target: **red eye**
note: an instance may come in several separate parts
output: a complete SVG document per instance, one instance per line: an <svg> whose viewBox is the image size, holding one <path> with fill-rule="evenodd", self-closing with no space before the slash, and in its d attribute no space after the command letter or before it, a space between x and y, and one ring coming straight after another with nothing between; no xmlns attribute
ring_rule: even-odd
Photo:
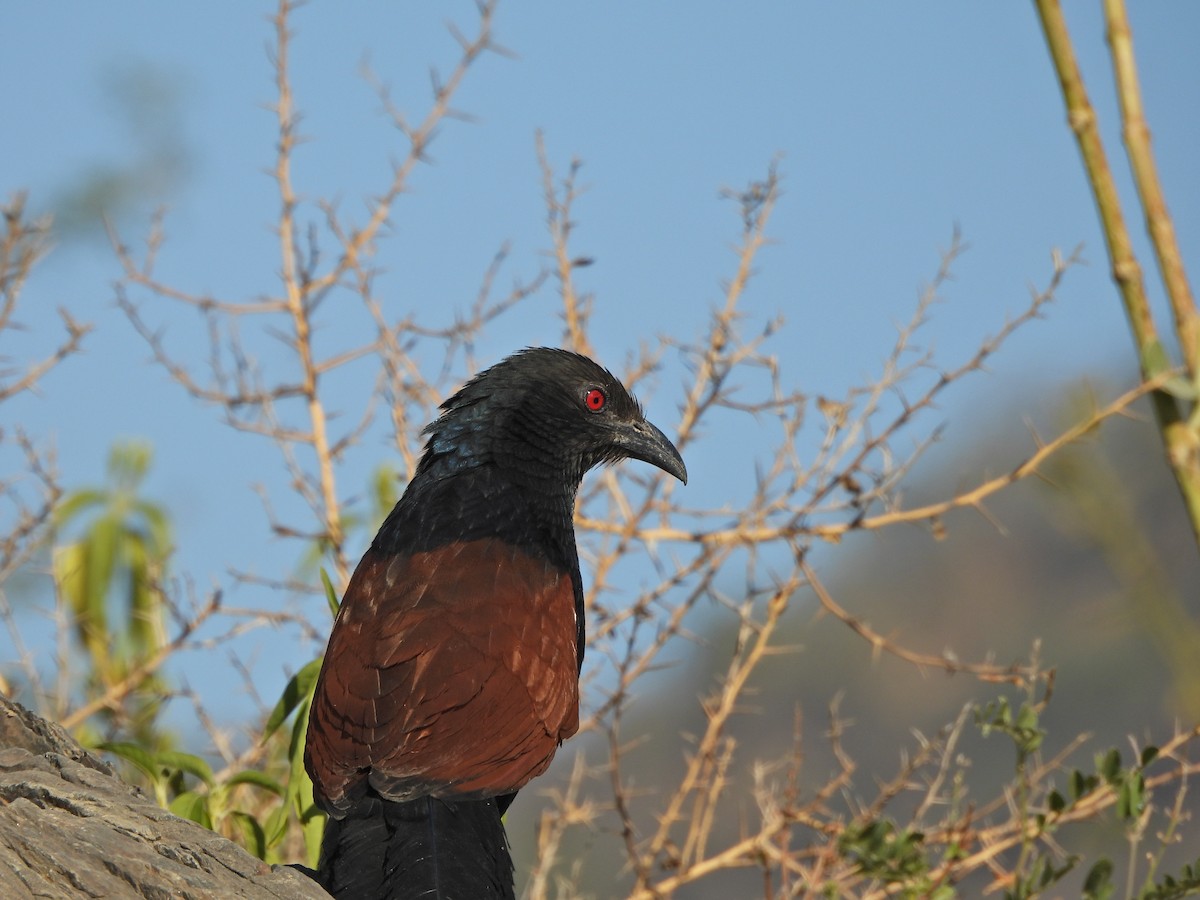
<svg viewBox="0 0 1200 900"><path fill-rule="evenodd" d="M598 412L604 409L607 401L605 393L600 388L592 388L585 394L584 401L587 408L593 412Z"/></svg>

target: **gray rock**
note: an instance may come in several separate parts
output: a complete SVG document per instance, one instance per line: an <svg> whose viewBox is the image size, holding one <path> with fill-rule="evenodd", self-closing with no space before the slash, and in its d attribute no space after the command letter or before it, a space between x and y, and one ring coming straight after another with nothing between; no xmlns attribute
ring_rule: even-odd
<svg viewBox="0 0 1200 900"><path fill-rule="evenodd" d="M215 898L274 900L329 897L317 884L292 868L267 865L225 838L163 810L138 790L120 781L109 766L87 753L60 727L40 718L0 695L0 896L6 900L21 898L152 898L156 900Z"/></svg>

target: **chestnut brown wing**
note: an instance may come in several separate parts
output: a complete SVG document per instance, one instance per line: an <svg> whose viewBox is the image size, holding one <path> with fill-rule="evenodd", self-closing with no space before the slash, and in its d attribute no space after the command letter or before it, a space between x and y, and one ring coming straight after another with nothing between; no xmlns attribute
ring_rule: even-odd
<svg viewBox="0 0 1200 900"><path fill-rule="evenodd" d="M387 799L404 800L425 796L481 798L515 791L547 768L559 744L578 729L578 692L574 592L569 574L496 538L449 545L409 556L389 556L368 551L353 576L334 627L312 705L305 759L321 805L334 813L346 810L368 783Z"/></svg>

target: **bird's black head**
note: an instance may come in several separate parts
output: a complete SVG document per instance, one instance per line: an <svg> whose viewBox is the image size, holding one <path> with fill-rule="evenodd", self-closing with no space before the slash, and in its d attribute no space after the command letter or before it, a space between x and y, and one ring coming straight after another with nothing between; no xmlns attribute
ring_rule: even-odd
<svg viewBox="0 0 1200 900"><path fill-rule="evenodd" d="M586 357L563 350L528 347L480 373L441 405L442 415L424 430L430 436L417 474L437 479L485 466L499 470L515 482L536 491L551 480L559 482L573 495L584 473L595 465L632 457L655 465L686 483L687 472L679 453L667 437L646 419L636 401L612 374Z"/></svg>

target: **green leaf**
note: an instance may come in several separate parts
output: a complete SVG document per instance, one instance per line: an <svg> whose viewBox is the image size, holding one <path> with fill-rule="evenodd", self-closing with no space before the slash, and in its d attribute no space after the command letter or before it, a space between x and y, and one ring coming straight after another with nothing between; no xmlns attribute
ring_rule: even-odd
<svg viewBox="0 0 1200 900"><path fill-rule="evenodd" d="M286 833L290 810L287 803L282 803L270 813L264 826L264 839L267 847L274 847L281 841Z"/></svg>
<svg viewBox="0 0 1200 900"><path fill-rule="evenodd" d="M238 826L247 850L260 859L265 860L268 844L266 833L263 827L254 817L247 813L235 810L232 814L233 820Z"/></svg>
<svg viewBox="0 0 1200 900"><path fill-rule="evenodd" d="M250 784L264 789L280 797L284 795L284 786L274 779L264 773L254 770L245 770L232 776L225 782L225 786L230 787L242 784Z"/></svg>
<svg viewBox="0 0 1200 900"><path fill-rule="evenodd" d="M102 742L96 745L96 749L113 754L129 762L153 780L161 779L161 771L159 766L156 762L153 754L136 744L128 742Z"/></svg>
<svg viewBox="0 0 1200 900"><path fill-rule="evenodd" d="M1134 772L1128 778L1124 779L1118 792L1117 812L1122 818L1128 820L1136 820L1142 813L1145 803L1145 797L1144 780L1140 772Z"/></svg>
<svg viewBox="0 0 1200 900"><path fill-rule="evenodd" d="M1078 799L1094 790L1098 783L1097 777L1093 775L1086 775L1078 770L1072 770L1070 778L1070 788L1073 799Z"/></svg>
<svg viewBox="0 0 1200 900"><path fill-rule="evenodd" d="M1116 782L1120 774L1121 766L1121 761L1120 752L1114 748L1102 756L1098 755L1096 761L1096 766L1099 773L1108 783L1112 784Z"/></svg>
<svg viewBox="0 0 1200 900"><path fill-rule="evenodd" d="M107 469L109 477L121 488L131 491L138 486L149 469L153 454L152 448L149 443L142 441L126 441L114 445L110 450Z"/></svg>
<svg viewBox="0 0 1200 900"><path fill-rule="evenodd" d="M320 568L320 576L329 608L333 617L336 617L340 608L340 602L336 591L324 567Z"/></svg>
<svg viewBox="0 0 1200 900"><path fill-rule="evenodd" d="M290 679L267 721L262 738L264 742L273 734L301 703L310 702L320 670L323 657L318 657L304 666Z"/></svg>
<svg viewBox="0 0 1200 900"><path fill-rule="evenodd" d="M83 618L87 615L86 593L87 587L87 567L88 561L85 546L81 543L72 543L55 549L52 562L54 579L60 592L80 628L87 628Z"/></svg>
<svg viewBox="0 0 1200 900"><path fill-rule="evenodd" d="M1036 711L1031 705L1026 703L1020 707L1015 724L1016 728L1028 731L1035 731L1038 727L1038 716Z"/></svg>
<svg viewBox="0 0 1200 900"><path fill-rule="evenodd" d="M302 832L305 844L308 867L315 869L319 866L321 846L327 817L314 809L314 813L302 820Z"/></svg>
<svg viewBox="0 0 1200 900"><path fill-rule="evenodd" d="M309 705L303 705L295 720L289 749L290 769L287 796L290 806L296 813L301 824L306 850L308 864L315 869L318 865L326 818L315 804L313 784L305 768L303 760L309 714Z"/></svg>
<svg viewBox="0 0 1200 900"><path fill-rule="evenodd" d="M1114 888L1111 881L1113 865L1108 859L1100 859L1089 871L1084 881L1082 896L1085 900L1105 900L1112 895Z"/></svg>
<svg viewBox="0 0 1200 900"><path fill-rule="evenodd" d="M154 562L163 562L170 554L172 548L170 520L165 511L158 505L149 501L139 500L134 505L134 510L145 523L148 528L147 545L149 556Z"/></svg>
<svg viewBox="0 0 1200 900"><path fill-rule="evenodd" d="M1052 813L1059 814L1066 808L1066 799L1057 791L1051 791L1048 796L1048 807Z"/></svg>
<svg viewBox="0 0 1200 900"><path fill-rule="evenodd" d="M159 603L159 595L152 587L153 579L150 570L150 564L144 539L140 534L132 532L126 534L124 552L128 569L128 603L129 617L128 628L129 648L136 660L146 659L162 646L166 637L162 627Z"/></svg>
<svg viewBox="0 0 1200 900"><path fill-rule="evenodd" d="M201 758L181 751L168 751L159 751L154 757L157 763L164 768L177 769L197 777L210 787L214 784L215 778L211 768L207 762Z"/></svg>
<svg viewBox="0 0 1200 900"><path fill-rule="evenodd" d="M173 814L197 823L211 830L212 824L208 808L207 798L192 791L185 791L177 796L171 803L169 809Z"/></svg>
<svg viewBox="0 0 1200 900"><path fill-rule="evenodd" d="M294 810L301 819L306 815L308 807L314 803L312 784L307 773L303 760L309 714L309 706L304 706L299 713L293 726L289 749L289 778L286 794Z"/></svg>
<svg viewBox="0 0 1200 900"><path fill-rule="evenodd" d="M54 515L55 524L61 527L68 524L86 510L92 507L103 505L107 502L109 494L105 491L94 489L82 489L71 493L55 508Z"/></svg>
<svg viewBox="0 0 1200 900"><path fill-rule="evenodd" d="M121 546L122 529L119 521L111 515L105 515L94 522L83 540L88 562L84 602L87 608L87 617L94 628L105 620L106 599L113 572L116 567Z"/></svg>
<svg viewBox="0 0 1200 900"><path fill-rule="evenodd" d="M1141 750L1140 761L1140 765L1145 768L1159 756L1159 750L1156 746L1148 745Z"/></svg>

